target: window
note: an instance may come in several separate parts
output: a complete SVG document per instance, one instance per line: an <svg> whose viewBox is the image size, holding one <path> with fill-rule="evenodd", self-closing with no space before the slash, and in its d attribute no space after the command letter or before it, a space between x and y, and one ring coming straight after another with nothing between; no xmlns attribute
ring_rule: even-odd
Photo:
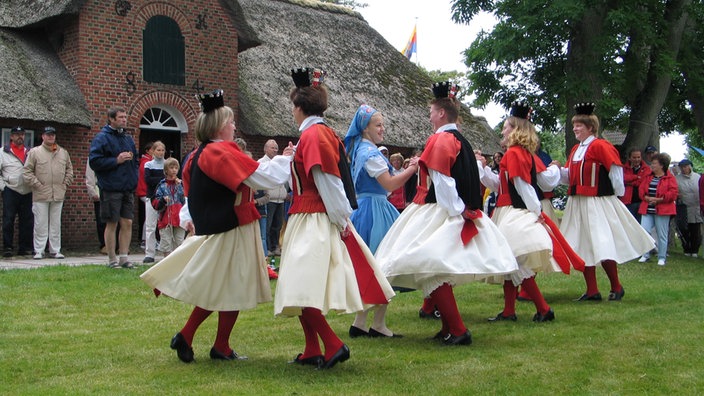
<svg viewBox="0 0 704 396"><path fill-rule="evenodd" d="M164 16L155 16L150 18L143 32L143 78L145 82L161 83L177 85L185 85L185 46L183 36L177 23L171 18Z"/></svg>

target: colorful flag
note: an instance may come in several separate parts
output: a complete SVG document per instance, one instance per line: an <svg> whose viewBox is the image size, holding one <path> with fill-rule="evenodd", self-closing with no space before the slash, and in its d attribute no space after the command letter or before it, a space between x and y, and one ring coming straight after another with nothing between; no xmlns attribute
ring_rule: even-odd
<svg viewBox="0 0 704 396"><path fill-rule="evenodd" d="M414 28L411 36L405 48L402 52L406 57L410 60L413 54L417 52L417 40L416 27L414 24Z"/></svg>

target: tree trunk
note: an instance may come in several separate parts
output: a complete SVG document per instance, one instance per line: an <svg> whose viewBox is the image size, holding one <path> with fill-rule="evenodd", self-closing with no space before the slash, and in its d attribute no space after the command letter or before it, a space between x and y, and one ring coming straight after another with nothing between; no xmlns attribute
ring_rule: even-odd
<svg viewBox="0 0 704 396"><path fill-rule="evenodd" d="M665 13L665 27L666 31L663 36L666 40L663 46L656 45L652 46L651 60L645 85L634 101L631 110L628 132L622 148L623 152L627 152L632 148L644 149L648 144L659 148L659 130L657 122L657 118L665 102L672 79L673 68L679 53L680 47L688 16L686 9L690 4L692 0L676 0L668 3Z"/></svg>
<svg viewBox="0 0 704 396"><path fill-rule="evenodd" d="M599 61L600 57L596 41L602 34L608 10L604 7L597 7L585 10L582 19L576 23L570 34L565 70L567 85L565 92L566 113L565 134L566 158L577 141L573 133L571 120L574 115L574 105L583 102L593 102L598 103L602 97L603 88L600 77L601 69Z"/></svg>

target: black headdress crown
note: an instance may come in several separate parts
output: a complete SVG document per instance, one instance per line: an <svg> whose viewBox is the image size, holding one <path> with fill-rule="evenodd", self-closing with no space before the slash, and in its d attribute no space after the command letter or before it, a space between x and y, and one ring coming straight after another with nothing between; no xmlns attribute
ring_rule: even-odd
<svg viewBox="0 0 704 396"><path fill-rule="evenodd" d="M201 109L203 113L208 113L214 110L224 106L224 91L220 89L215 89L212 93L200 94L195 95L199 101Z"/></svg>
<svg viewBox="0 0 704 396"><path fill-rule="evenodd" d="M432 88L433 94L435 98L444 98L446 97L452 99L456 98L459 88L457 85L452 83L448 81L443 82L433 83Z"/></svg>
<svg viewBox="0 0 704 396"><path fill-rule="evenodd" d="M296 86L298 88L306 87L311 86L316 87L323 83L324 79L327 74L324 70L317 68L299 68L297 69L291 69L291 75Z"/></svg>
<svg viewBox="0 0 704 396"><path fill-rule="evenodd" d="M576 114L585 115L592 115L596 106L595 103L591 102L593 103L579 103L574 106L574 107Z"/></svg>
<svg viewBox="0 0 704 396"><path fill-rule="evenodd" d="M531 114L534 109L526 103L517 101L512 103L510 113L511 117L512 116L523 119L530 120Z"/></svg>

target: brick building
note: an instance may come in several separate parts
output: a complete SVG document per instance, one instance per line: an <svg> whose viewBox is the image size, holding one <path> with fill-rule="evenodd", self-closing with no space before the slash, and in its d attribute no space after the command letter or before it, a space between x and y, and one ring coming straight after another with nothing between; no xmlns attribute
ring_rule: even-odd
<svg viewBox="0 0 704 396"><path fill-rule="evenodd" d="M47 124L57 129L57 143L69 150L74 165L75 181L69 190L63 211L62 230L64 249L96 246L93 207L86 194L84 174L91 138L106 122L106 110L112 106L123 106L128 112L128 129L139 149L146 141L161 140L167 145L167 154L179 158L196 145L191 129L199 110L194 94L222 87L226 94L226 103L238 112L239 130L256 158L262 155L263 142L274 137L281 147L298 136L288 105L288 91L292 85L287 71L292 67L316 65L328 69L331 100L328 116L333 127L342 135L358 104L366 101L389 115L386 145L403 152L421 146L429 133L427 115L430 79L375 32L357 13L338 6L295 0L169 0L15 0L0 2L0 127L5 145L11 128L19 124L28 130L26 142L41 143L40 130ZM495 151L499 144L486 122L476 121L465 108L466 133L470 140L486 143L485 151Z"/></svg>

